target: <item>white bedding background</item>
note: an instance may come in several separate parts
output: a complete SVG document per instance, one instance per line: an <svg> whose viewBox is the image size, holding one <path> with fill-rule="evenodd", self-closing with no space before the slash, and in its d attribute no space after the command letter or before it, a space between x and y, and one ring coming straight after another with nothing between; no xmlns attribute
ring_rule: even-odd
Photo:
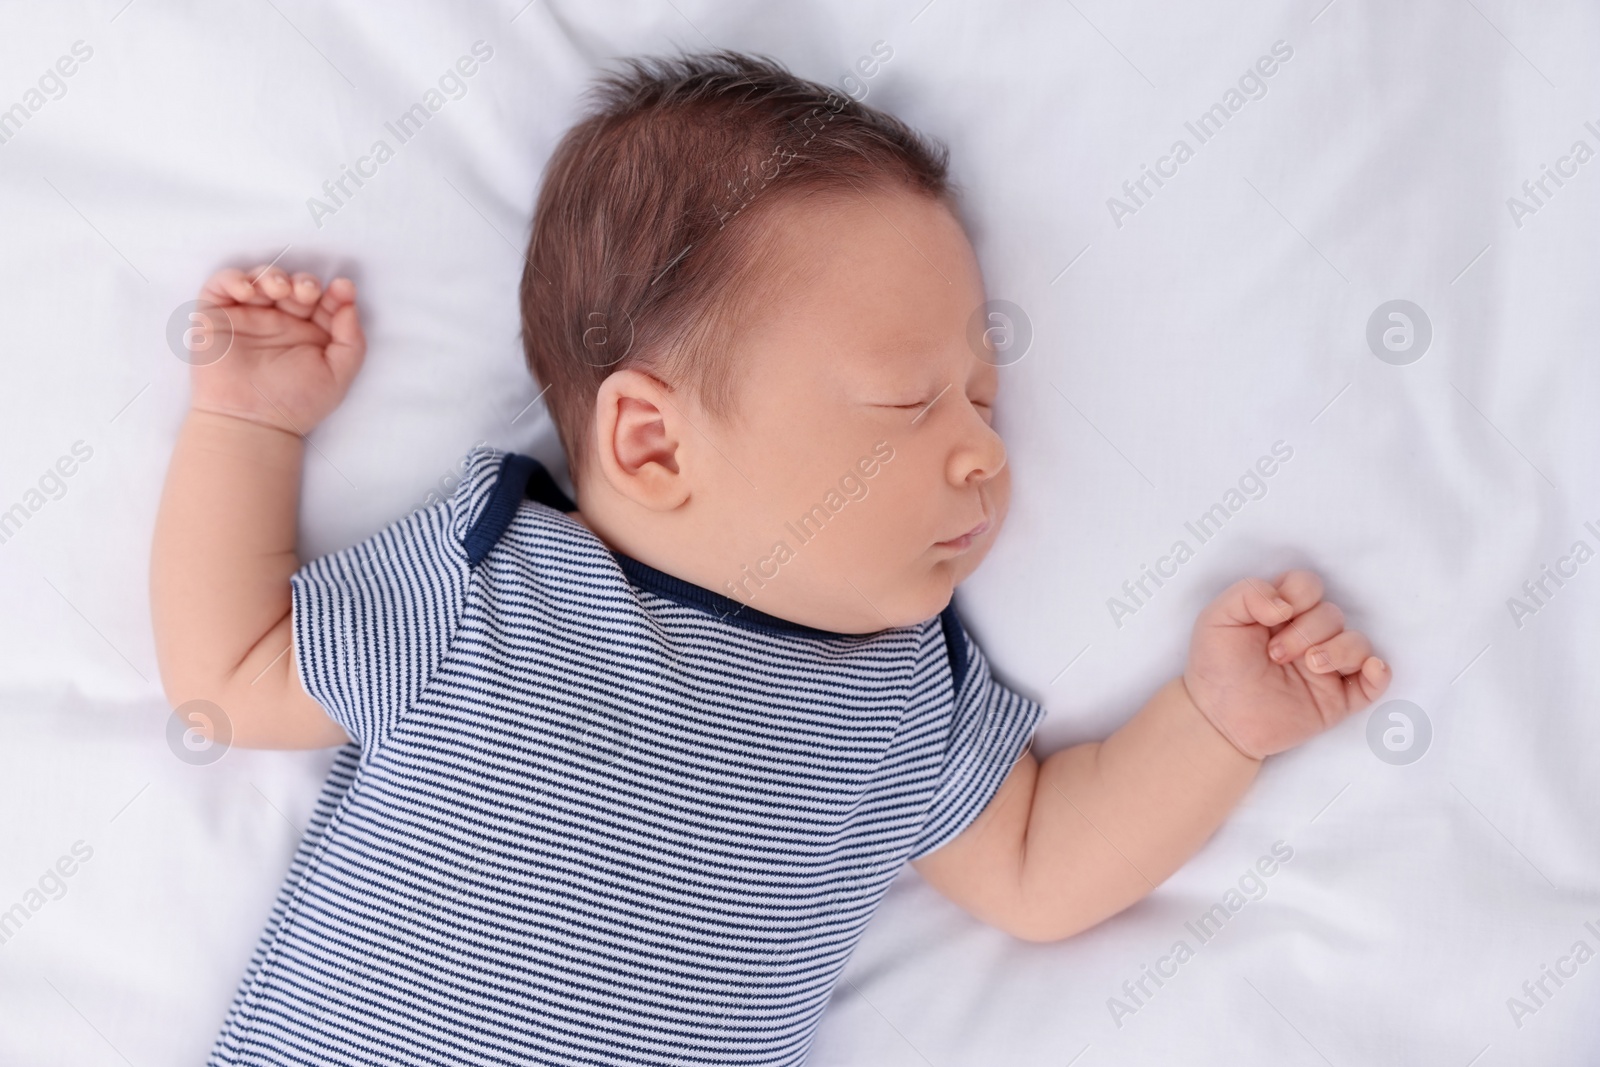
<svg viewBox="0 0 1600 1067"><path fill-rule="evenodd" d="M312 804L330 755L232 751L207 767L183 763L168 746L145 591L151 522L188 386L165 337L171 313L223 264L353 272L361 287L371 355L345 406L312 435L303 505L303 553L318 555L363 538L424 500L477 440L557 458L553 435L521 361L514 290L541 167L591 75L610 57L717 45L771 54L804 75L838 84L877 45L893 56L847 87L948 143L991 294L1021 307L1033 332L1027 355L1003 370L1000 418L1017 479L1009 527L958 603L1002 679L1048 705L1038 751L1106 734L1180 669L1194 613L1232 579L1307 564L1395 669L1391 697L1416 705L1409 765L1380 760L1364 714L1267 765L1244 804L1190 864L1129 912L1063 944L1025 945L974 923L907 870L886 900L837 989L811 1057L821 1065L1158 1064L1587 1064L1600 1060L1600 801L1596 786L1600 517L1596 282L1600 282L1600 8L1494 0L1236 0L1223 4L921 0L744 5L697 0L497 0L463 5L107 0L0 9L0 110L18 105L0 148L0 505L26 512L0 550L0 909L23 906L0 950L0 1064L198 1064L210 1046ZM480 40L494 55L403 145L384 130ZM382 137L396 151L336 212L306 206ZM1394 299L1415 306L1410 349L1368 345L1368 319ZM1228 518L1204 544L1185 527L1217 503ZM1278 444L1293 455L1258 482L1247 473ZM1217 903L1226 919L1204 939L1190 925ZM1148 565L1170 576L1127 598ZM1185 124L1222 105L1204 140ZM1193 557L1162 562L1181 538Z"/></svg>

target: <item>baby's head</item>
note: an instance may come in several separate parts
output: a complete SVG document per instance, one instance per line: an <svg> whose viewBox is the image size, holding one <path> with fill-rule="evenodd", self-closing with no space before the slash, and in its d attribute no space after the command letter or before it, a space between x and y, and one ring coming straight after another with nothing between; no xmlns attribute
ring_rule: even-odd
<svg viewBox="0 0 1600 1067"><path fill-rule="evenodd" d="M913 624L937 614L989 549L1006 513L1010 493L1005 449L990 424L998 377L986 332L971 326L985 299L980 269L957 215L943 151L889 116L762 59L722 52L664 60L635 60L597 85L594 109L563 138L548 165L536 209L521 296L525 349L568 456L582 520L613 549L766 613L830 631L860 633Z"/></svg>

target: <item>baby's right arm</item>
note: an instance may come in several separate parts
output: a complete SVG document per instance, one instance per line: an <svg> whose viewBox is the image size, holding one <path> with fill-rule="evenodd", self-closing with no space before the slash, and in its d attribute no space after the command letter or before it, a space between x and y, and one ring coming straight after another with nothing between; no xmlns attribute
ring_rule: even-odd
<svg viewBox="0 0 1600 1067"><path fill-rule="evenodd" d="M1202 846L1247 789L1263 758L1299 744L1375 700L1389 686L1390 671L1361 632L1344 629L1344 613L1323 598L1323 582L1310 571L1290 570L1272 582L1246 578L1226 589L1197 619L1185 674L1162 687L1141 711L1103 742L1088 742L1059 750L1042 762L1025 750L983 812L953 840L913 864L934 887L981 919L1025 939L1047 941L1068 937L1126 908L1156 887Z"/></svg>
<svg viewBox="0 0 1600 1067"><path fill-rule="evenodd" d="M248 275L225 269L206 283L200 299L220 309L205 314L201 334L220 344L231 327L231 345L219 361L193 367L191 405L172 456L156 523L151 566L151 602L158 660L166 696L174 706L205 698L222 709L231 727L231 744L259 748L313 748L345 743L349 737L301 686L292 651L290 576L299 568L296 528L305 435L340 403L362 362L365 346L351 281L337 278L324 290L316 277L270 267Z"/></svg>

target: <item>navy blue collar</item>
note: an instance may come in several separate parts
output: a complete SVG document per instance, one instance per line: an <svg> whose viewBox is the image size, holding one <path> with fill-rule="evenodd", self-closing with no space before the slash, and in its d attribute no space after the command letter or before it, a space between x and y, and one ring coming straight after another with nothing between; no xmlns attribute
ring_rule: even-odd
<svg viewBox="0 0 1600 1067"><path fill-rule="evenodd" d="M731 598L664 572L606 545L628 579L636 586L683 605L756 629L785 635L827 639L867 638L871 634L848 634L812 627L766 613ZM531 457L516 455L511 479L524 479L526 496L564 513L578 510L577 506L558 486L543 465ZM598 541L605 542L584 527Z"/></svg>
<svg viewBox="0 0 1600 1067"><path fill-rule="evenodd" d="M873 635L841 633L809 626L766 613L734 599L664 572L615 549L609 549L630 581L636 586L683 605L701 610L722 620L731 621L756 629L786 635L826 639L859 639Z"/></svg>

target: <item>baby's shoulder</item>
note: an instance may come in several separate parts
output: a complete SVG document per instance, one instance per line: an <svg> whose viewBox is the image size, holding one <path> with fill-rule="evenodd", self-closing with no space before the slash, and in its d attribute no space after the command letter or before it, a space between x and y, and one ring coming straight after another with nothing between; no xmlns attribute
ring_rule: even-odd
<svg viewBox="0 0 1600 1067"><path fill-rule="evenodd" d="M475 569L499 547L499 558L571 565L586 560L607 571L604 545L581 520L567 513L577 508L546 466L532 456L484 444L473 446L460 463L461 476L449 503L451 532L464 551L468 567Z"/></svg>
<svg viewBox="0 0 1600 1067"><path fill-rule="evenodd" d="M448 500L452 532L459 541L465 539L467 533L480 523L494 496L496 487L502 480L502 468L509 451L480 442L470 448L457 464L455 485L449 495Z"/></svg>

